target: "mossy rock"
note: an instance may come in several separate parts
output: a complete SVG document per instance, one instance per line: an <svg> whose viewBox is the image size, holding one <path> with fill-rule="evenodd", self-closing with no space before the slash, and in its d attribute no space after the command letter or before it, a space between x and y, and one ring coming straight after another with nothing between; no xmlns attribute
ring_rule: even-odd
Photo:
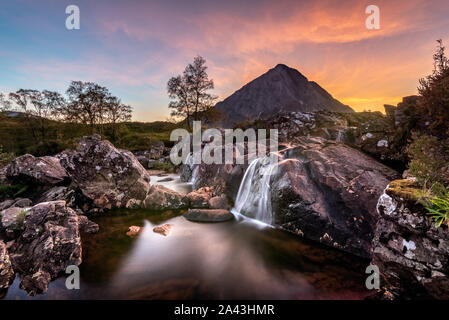
<svg viewBox="0 0 449 320"><path fill-rule="evenodd" d="M402 198L406 200L417 201L421 200L422 196L422 190L416 181L411 179L404 179L400 180L395 180L390 183L388 189L385 191L388 195Z"/></svg>

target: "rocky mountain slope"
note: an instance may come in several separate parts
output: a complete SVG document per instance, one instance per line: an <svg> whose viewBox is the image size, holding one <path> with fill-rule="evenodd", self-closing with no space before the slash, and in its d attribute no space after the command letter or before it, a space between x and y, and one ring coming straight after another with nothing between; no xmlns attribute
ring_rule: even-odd
<svg viewBox="0 0 449 320"><path fill-rule="evenodd" d="M282 64L278 64L277 66L244 86L223 101L216 104L216 108L224 113L225 124L229 125L250 119L260 118L265 119L281 111L287 112L292 111L309 112L321 110L326 110L338 112L354 112L351 108L335 99L325 90L315 82L310 81L297 70Z"/></svg>

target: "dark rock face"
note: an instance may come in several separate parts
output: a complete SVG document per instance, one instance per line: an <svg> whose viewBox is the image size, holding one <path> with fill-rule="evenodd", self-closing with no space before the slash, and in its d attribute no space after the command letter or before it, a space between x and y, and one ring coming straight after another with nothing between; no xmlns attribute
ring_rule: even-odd
<svg viewBox="0 0 449 320"><path fill-rule="evenodd" d="M31 155L27 154L13 160L13 161L7 168L6 175L8 179L17 183L30 184L44 186L50 186L62 184L68 181L68 176L64 168L62 167L58 158L49 156L37 158Z"/></svg>
<svg viewBox="0 0 449 320"><path fill-rule="evenodd" d="M334 99L331 95L316 83L310 81L295 69L290 68L285 65L279 64L274 68L247 84L223 101L216 104L216 108L224 113L226 119L227 125L257 118L265 119L281 111L293 111L308 112L320 110L327 110L341 112L354 112L351 108Z"/></svg>
<svg viewBox="0 0 449 320"><path fill-rule="evenodd" d="M67 187L61 186L57 186L48 190L42 194L36 202L38 203L55 201L62 200L66 201L66 202L70 207L75 201L76 195L74 190Z"/></svg>
<svg viewBox="0 0 449 320"><path fill-rule="evenodd" d="M5 243L2 241L0 241L0 291L4 289L7 289L12 282L14 278L14 272L12 266Z"/></svg>
<svg viewBox="0 0 449 320"><path fill-rule="evenodd" d="M396 172L381 164L357 150L341 144L330 142L320 138L304 138L294 147L287 150L277 170L270 180L272 208L274 216L274 223L282 228L310 239L319 241L342 250L364 257L369 257L375 224L377 220L376 204L379 197L389 182L397 176Z"/></svg>
<svg viewBox="0 0 449 320"><path fill-rule="evenodd" d="M415 202L412 191L416 188L412 180L397 180L392 182L379 199L378 208L380 218L377 224L372 245L372 264L378 266L381 274L381 288L385 294L390 294L395 298L404 299L422 297L432 297L438 299L449 299L449 234L447 224L438 228L431 222L423 207Z"/></svg>
<svg viewBox="0 0 449 320"><path fill-rule="evenodd" d="M23 224L23 231L19 237L14 242L9 251L14 270L21 273L24 277L20 286L32 295L46 291L49 281L57 277L60 273L64 272L67 266L72 265L79 265L81 262L81 241L79 231L79 217L73 210L67 207L64 201L54 201L56 202L42 203L35 206L27 212Z"/></svg>
<svg viewBox="0 0 449 320"><path fill-rule="evenodd" d="M228 221L234 219L234 215L227 210L217 209L189 209L187 213L183 215L187 220L195 222L223 222Z"/></svg>
<svg viewBox="0 0 449 320"><path fill-rule="evenodd" d="M137 160L131 152L117 149L108 141L102 139L97 135L90 137L85 137L79 141L76 152L68 153L61 156L61 164L67 171L70 177L78 186L85 197L91 200L95 208L104 209L118 208L127 206L131 203L142 202L146 197L150 188L150 177L148 173Z"/></svg>

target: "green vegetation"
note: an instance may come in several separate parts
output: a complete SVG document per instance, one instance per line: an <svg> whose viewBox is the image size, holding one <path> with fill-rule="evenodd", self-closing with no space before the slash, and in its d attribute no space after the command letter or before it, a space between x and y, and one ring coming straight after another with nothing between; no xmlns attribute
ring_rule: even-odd
<svg viewBox="0 0 449 320"><path fill-rule="evenodd" d="M408 148L408 155L411 160L409 163L409 170L412 175L417 178L417 180L421 187L426 188L437 183L448 183L448 175L449 163L446 159L447 150L443 144L435 137L423 134L422 136L415 133L413 135L413 141Z"/></svg>
<svg viewBox="0 0 449 320"><path fill-rule="evenodd" d="M3 148L0 153L0 159L4 157L6 163L11 159L12 154L21 155L28 153L38 156L53 155L69 148L74 148L78 139L91 133L88 125L73 123L67 123L50 120L46 120L48 124L47 138L45 142L35 143L34 137L25 120L23 114L18 113L13 116L6 116L6 114L0 114L0 140L3 144ZM107 124L99 125L96 131L100 133L104 138L109 140L114 143L117 147L133 151L142 150L147 150L156 144L162 142L167 146L172 146L174 142L170 141L170 134L172 130L180 126L173 123L161 121L148 123L132 122L121 123L116 132ZM114 141L114 133L116 136Z"/></svg>
<svg viewBox="0 0 449 320"><path fill-rule="evenodd" d="M0 202L5 200L8 199L15 198L21 196L26 193L27 189L28 191L28 186L24 185L16 184L11 185L5 184L0 184Z"/></svg>
<svg viewBox="0 0 449 320"><path fill-rule="evenodd" d="M426 208L435 223L436 227L440 227L443 223L447 223L449 227L449 194L448 194L444 197L438 197L431 199L430 200L430 204L426 206Z"/></svg>
<svg viewBox="0 0 449 320"><path fill-rule="evenodd" d="M0 144L0 168L1 168L11 163L14 158L14 154L10 152L5 152L4 153L3 148Z"/></svg>
<svg viewBox="0 0 449 320"><path fill-rule="evenodd" d="M418 187L414 192L413 197L425 207L437 227L448 222L449 212L449 160L449 61L445 55L445 48L439 39L438 44L434 57L434 69L432 74L425 78L420 80L419 93L417 104L414 110L414 131L412 135L412 140L407 149L408 156L410 160L408 165L410 174L415 177Z"/></svg>

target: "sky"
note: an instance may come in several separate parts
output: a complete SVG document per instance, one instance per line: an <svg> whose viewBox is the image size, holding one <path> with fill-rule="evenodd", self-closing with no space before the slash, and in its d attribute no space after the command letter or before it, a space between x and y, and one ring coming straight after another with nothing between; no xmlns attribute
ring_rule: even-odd
<svg viewBox="0 0 449 320"><path fill-rule="evenodd" d="M186 0L145 1L141 0L14 0L0 0L0 92L9 92L24 88L64 92L72 80L93 81L109 88L112 93L134 107L133 119L137 121L166 120L169 115L166 85L169 78L180 74L196 55L202 55L207 61L209 75L215 82L214 92L222 100L253 79L281 63L297 69L310 80L316 81L337 99L357 110L383 110L383 104L397 104L403 96L417 93L418 79L432 72L432 55L439 37L449 44L449 0L388 0L348 0L283 1L265 0L244 1ZM380 30L368 30L364 22L368 16L364 9L369 5L377 5L380 10ZM80 30L68 30L65 25L67 15L65 11L68 5L77 5L80 10Z"/></svg>

